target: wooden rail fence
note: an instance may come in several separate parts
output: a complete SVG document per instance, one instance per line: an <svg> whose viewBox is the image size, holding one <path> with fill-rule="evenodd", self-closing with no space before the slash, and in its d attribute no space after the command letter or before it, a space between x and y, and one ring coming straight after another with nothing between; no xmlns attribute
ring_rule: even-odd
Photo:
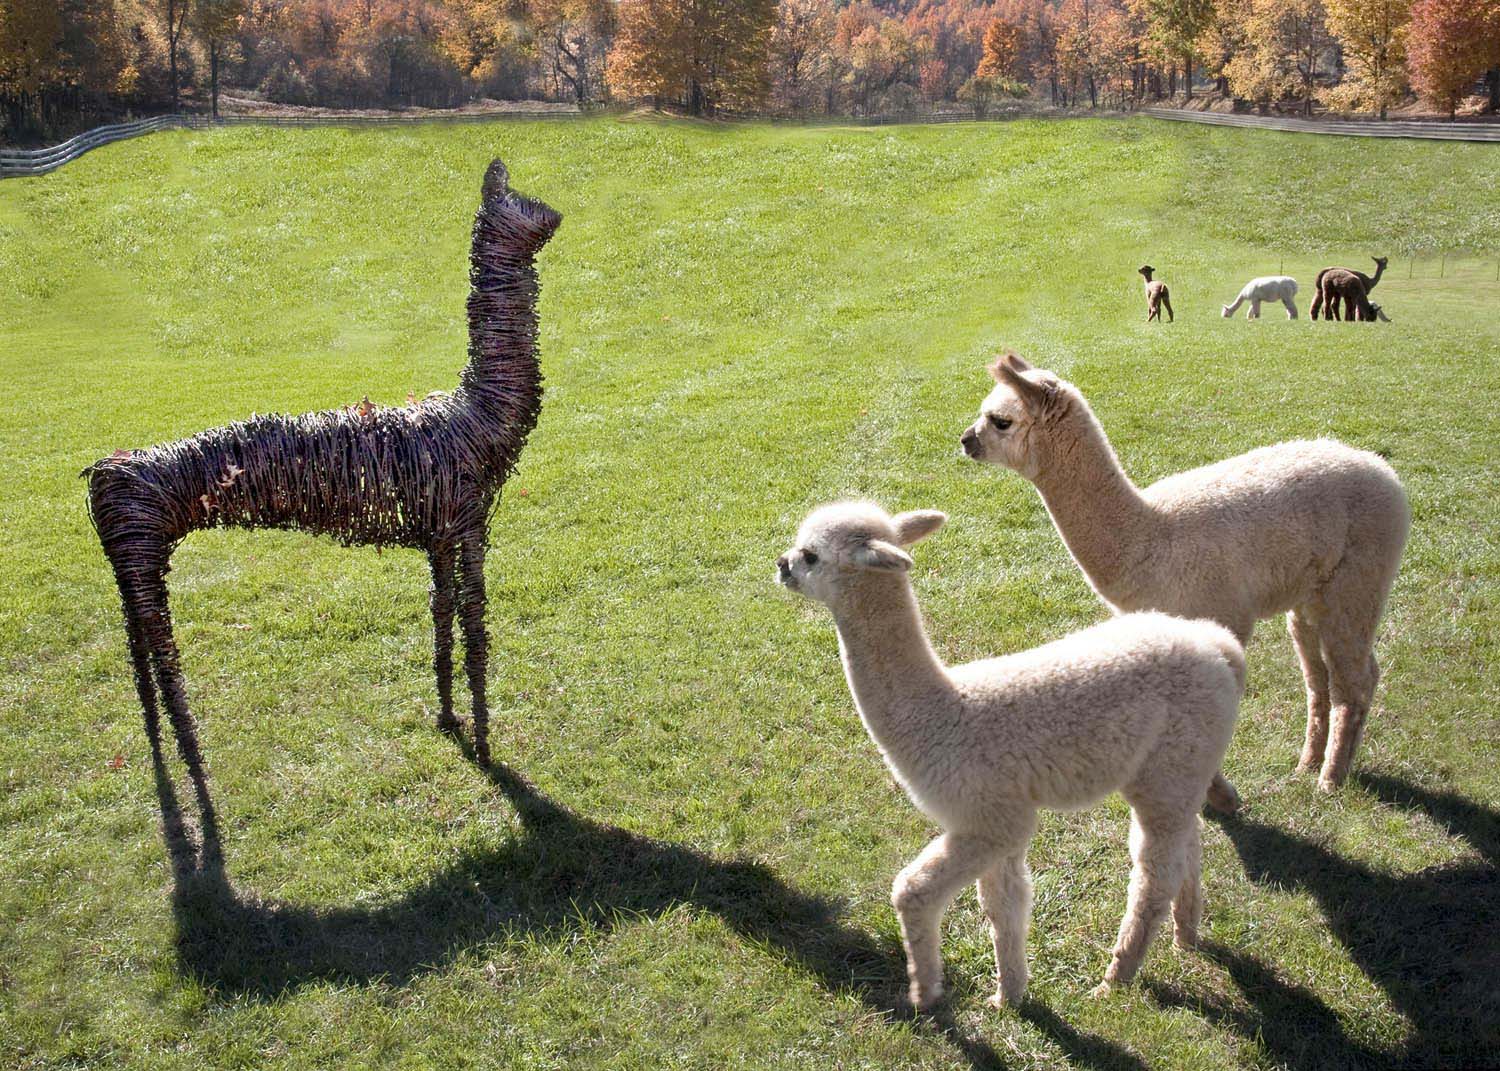
<svg viewBox="0 0 1500 1071"><path fill-rule="evenodd" d="M216 120L201 116L175 114L98 127L49 148L33 150L0 149L0 178L46 174L98 146L164 129L244 125L305 126L391 126L425 122L470 123L511 119L574 118L584 113L563 109L527 110L499 112L405 115L318 115L292 116L226 115ZM1217 125L1339 135L1500 142L1500 124L1403 121L1313 120L1148 107L1139 113L1153 118ZM983 121L965 112L948 112L902 116L833 117L823 121L870 125ZM995 119L1025 117L1008 114L996 114Z"/></svg>
<svg viewBox="0 0 1500 1071"><path fill-rule="evenodd" d="M1465 123L1438 121L1324 120L1223 113L1161 108L1146 108L1140 113L1156 118L1205 124L1324 134L1395 138L1413 138L1486 142L1500 142L1500 123Z"/></svg>

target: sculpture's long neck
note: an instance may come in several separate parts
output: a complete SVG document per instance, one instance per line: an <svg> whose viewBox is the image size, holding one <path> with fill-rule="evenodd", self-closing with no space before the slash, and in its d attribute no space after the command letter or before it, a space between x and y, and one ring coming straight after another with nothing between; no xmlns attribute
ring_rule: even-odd
<svg viewBox="0 0 1500 1071"><path fill-rule="evenodd" d="M956 690L927 636L909 579L902 573L873 573L860 576L833 607L846 676L867 730L890 762L900 770L907 768L925 739L924 727L956 706Z"/></svg>
<svg viewBox="0 0 1500 1071"><path fill-rule="evenodd" d="M561 216L543 204L510 192L488 198L475 218L471 252L471 289L467 304L469 327L469 358L454 399L474 418L464 430L495 480L503 479L511 469L528 434L536 425L543 387L538 356L537 275L534 258L561 222Z"/></svg>
<svg viewBox="0 0 1500 1071"><path fill-rule="evenodd" d="M1080 399L1059 424L1048 463L1034 481L1055 524L1070 552L1095 588L1108 599L1110 590L1126 577L1145 545L1155 537L1159 519L1122 468L1097 420Z"/></svg>

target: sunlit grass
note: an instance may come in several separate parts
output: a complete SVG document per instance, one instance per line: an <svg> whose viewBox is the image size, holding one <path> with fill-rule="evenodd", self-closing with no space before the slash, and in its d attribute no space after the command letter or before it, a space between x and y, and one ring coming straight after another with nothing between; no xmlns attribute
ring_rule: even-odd
<svg viewBox="0 0 1500 1071"><path fill-rule="evenodd" d="M5 674L0 676L0 1062L9 1065L687 1067L1341 1066L1386 1062L1468 1064L1496 1051L1497 639L1500 632L1500 324L1492 255L1500 246L1496 148L1086 121L886 129L804 129L599 120L368 131L243 129L155 135L94 152L48 177L0 183L0 565ZM992 952L972 895L960 899L944 931L954 1002L946 1023L908 1022L885 1011L901 980L888 882L933 832L892 785L851 709L827 615L774 589L771 566L810 506L848 494L950 512L951 526L917 550L916 584L938 648L955 662L1038 643L1103 616L1028 485L957 459L956 438L987 387L982 361L1009 345L1085 390L1139 482L1278 439L1327 433L1388 455L1412 494L1415 529L1379 647L1386 673L1354 784L1327 800L1291 772L1302 730L1301 681L1281 625L1262 626L1228 770L1250 804L1244 822L1207 828L1207 955L1154 947L1140 990L1090 1003L1122 910L1127 867L1123 804L1046 819L1031 854L1038 894L1030 947L1037 1005L1023 1014L985 1010ZM171 582L193 706L201 722L240 909L217 917L175 907L112 581L85 515L79 469L120 447L145 445L258 411L302 410L452 387L463 357L467 232L484 163L498 153L519 185L567 217L542 259L544 413L495 518L490 566L494 751L564 811L535 826L433 726L425 561L279 533L200 533L176 554ZM1285 270L1309 285L1318 266L1393 256L1377 296L1395 322L1376 326L1220 319L1218 310L1250 276ZM1136 267L1149 260L1171 287L1177 323L1148 326Z"/></svg>

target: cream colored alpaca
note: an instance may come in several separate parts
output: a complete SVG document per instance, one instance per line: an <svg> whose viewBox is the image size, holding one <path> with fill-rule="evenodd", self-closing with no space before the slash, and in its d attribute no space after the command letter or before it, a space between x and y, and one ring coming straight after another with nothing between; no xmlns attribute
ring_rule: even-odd
<svg viewBox="0 0 1500 1071"><path fill-rule="evenodd" d="M935 531L946 518L928 510L891 517L874 504L846 503L821 508L803 522L794 548L777 561L780 583L826 604L833 611L846 675L864 725L912 802L944 830L894 881L892 896L906 950L912 1003L927 1008L942 996L941 915L963 886L974 880L992 929L999 985L992 1004L1021 1001L1027 984L1025 944L1032 892L1025 856L1040 807L1076 810L1119 790L1132 807L1130 849L1134 863L1128 901L1110 964L1096 995L1132 979L1170 905L1178 946L1194 945L1201 911L1199 809L1230 739L1243 686L1243 651L1230 633L1214 623L1150 614L1124 615L1051 644L1014 655L945 668L928 641L907 573L913 561L902 548Z"/></svg>
<svg viewBox="0 0 1500 1071"><path fill-rule="evenodd" d="M1126 476L1095 416L1076 387L1009 354L990 367L998 383L983 403L979 419L960 436L967 455L1012 469L1036 485L1060 534L1094 590L1116 611L1156 610L1217 620L1247 644L1256 620L1285 611L1307 685L1309 716L1299 770L1321 770L1318 787L1330 792L1345 779L1359 743L1378 677L1372 642L1408 535L1410 512L1396 473L1379 457L1332 440L1296 441L1265 447L1212 465L1171 476L1141 491ZM1233 788L1219 775L1209 801L1223 810L1238 805Z"/></svg>
<svg viewBox="0 0 1500 1071"><path fill-rule="evenodd" d="M1294 278L1284 276L1272 276L1254 278L1243 287L1233 303L1222 307L1223 318L1231 318L1243 303L1250 302L1250 308L1247 314L1247 319L1259 319L1262 302L1280 301L1284 306L1290 319L1296 319L1298 314L1295 302L1298 286Z"/></svg>

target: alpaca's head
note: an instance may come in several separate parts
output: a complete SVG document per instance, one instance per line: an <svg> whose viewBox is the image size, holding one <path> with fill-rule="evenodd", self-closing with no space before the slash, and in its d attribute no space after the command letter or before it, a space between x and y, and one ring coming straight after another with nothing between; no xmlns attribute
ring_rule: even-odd
<svg viewBox="0 0 1500 1071"><path fill-rule="evenodd" d="M1149 265L1144 265L1138 269L1138 273L1141 274L1148 283L1152 281L1152 277L1155 269Z"/></svg>
<svg viewBox="0 0 1500 1071"><path fill-rule="evenodd" d="M1383 311L1382 306L1372 303L1369 305L1370 313L1367 318L1368 322L1380 321L1390 323L1390 319Z"/></svg>
<svg viewBox="0 0 1500 1071"><path fill-rule="evenodd" d="M1221 306L1221 313L1224 318L1230 318L1234 315L1229 305Z"/></svg>
<svg viewBox="0 0 1500 1071"><path fill-rule="evenodd" d="M1383 271L1388 265L1388 258L1384 257L1372 257L1372 259L1376 265L1378 271Z"/></svg>
<svg viewBox="0 0 1500 1071"><path fill-rule="evenodd" d="M1016 354L1006 353L988 367L997 384L981 404L979 418L959 436L962 450L969 458L1009 468L1034 481L1049 465L1057 432L1080 399L1075 388L1045 370L1034 369Z"/></svg>
<svg viewBox="0 0 1500 1071"><path fill-rule="evenodd" d="M777 581L789 589L825 603L832 603L844 588L861 576L874 572L903 572L910 569L913 559L902 549L935 532L946 520L944 513L928 510L905 512L893 517L876 504L865 502L846 502L823 506L808 516L799 529L794 547L777 559Z"/></svg>

